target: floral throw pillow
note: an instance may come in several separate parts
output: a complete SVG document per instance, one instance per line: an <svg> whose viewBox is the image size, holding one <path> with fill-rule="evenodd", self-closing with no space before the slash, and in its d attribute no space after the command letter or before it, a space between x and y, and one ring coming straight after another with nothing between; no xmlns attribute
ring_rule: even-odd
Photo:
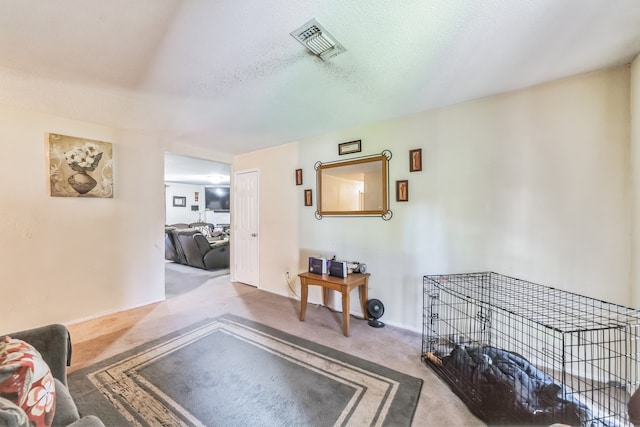
<svg viewBox="0 0 640 427"><path fill-rule="evenodd" d="M14 403L24 411L34 427L48 427L52 425L55 409L55 387L53 377L49 368L38 351L26 342L6 336L0 339L0 396Z"/></svg>

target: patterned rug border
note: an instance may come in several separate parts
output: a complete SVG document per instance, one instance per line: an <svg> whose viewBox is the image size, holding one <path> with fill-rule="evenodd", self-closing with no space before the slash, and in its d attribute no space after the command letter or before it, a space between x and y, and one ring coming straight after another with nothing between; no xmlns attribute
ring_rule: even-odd
<svg viewBox="0 0 640 427"><path fill-rule="evenodd" d="M228 313L217 317L205 319L140 345L132 349L71 373L68 378L71 392L77 402L81 412L86 401L100 400L107 408L105 414L93 413L99 416L104 416L117 414L123 421L127 421L115 406L125 401L119 396L117 391L113 392L116 402L110 402L90 380L89 376L106 368L162 345L204 327L218 323L234 323L281 340L292 346L297 346L303 349L340 362L383 377L399 383L398 389L388 405L387 413L382 425L406 425L410 425L413 419L423 384L423 380L353 355L348 354L330 347L299 337L258 322ZM137 417L136 421L146 425L143 417Z"/></svg>

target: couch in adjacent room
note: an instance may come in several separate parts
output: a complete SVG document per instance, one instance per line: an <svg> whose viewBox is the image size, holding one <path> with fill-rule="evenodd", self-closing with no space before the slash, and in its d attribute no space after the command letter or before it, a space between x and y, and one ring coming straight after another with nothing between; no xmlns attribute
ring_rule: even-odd
<svg viewBox="0 0 640 427"><path fill-rule="evenodd" d="M49 369L55 385L55 404L53 413L52 426L57 427L65 426L82 427L105 427L100 419L92 415L81 417L74 401L67 387L67 379L66 368L70 365L71 357L71 342L68 330L64 325L54 324L12 333L0 335L4 352L0 350L0 360L7 360L0 364L0 426L23 426L15 421L24 420L25 416L32 416L16 406L12 399L12 392L8 389L7 384L24 388L24 384L15 384L15 380L22 377L16 374L16 354L24 353L27 365L21 365L21 369L25 366L37 366L36 371ZM36 355L28 354L32 346L41 357L41 361ZM33 376L31 372L26 377L27 382ZM24 351L15 351L22 347ZM50 378L47 373L46 378Z"/></svg>
<svg viewBox="0 0 640 427"><path fill-rule="evenodd" d="M193 267L209 270L228 268L230 263L229 241L226 239L215 240L206 238L199 229L193 228L181 228L165 227L165 259Z"/></svg>

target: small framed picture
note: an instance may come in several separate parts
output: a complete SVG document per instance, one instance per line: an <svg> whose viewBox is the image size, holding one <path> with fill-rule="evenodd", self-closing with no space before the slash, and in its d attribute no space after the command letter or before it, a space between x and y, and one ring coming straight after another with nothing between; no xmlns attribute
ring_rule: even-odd
<svg viewBox="0 0 640 427"><path fill-rule="evenodd" d="M302 169L296 169L295 173L296 185L302 185L303 183L302 173Z"/></svg>
<svg viewBox="0 0 640 427"><path fill-rule="evenodd" d="M186 197L180 196L173 196L173 206L176 207L186 207Z"/></svg>
<svg viewBox="0 0 640 427"><path fill-rule="evenodd" d="M312 206L313 204L312 195L312 191L311 189L307 189L305 190L304 191L304 198L305 202L304 203L305 206Z"/></svg>
<svg viewBox="0 0 640 427"><path fill-rule="evenodd" d="M408 180L400 180L396 181L396 201L399 202L408 202Z"/></svg>
<svg viewBox="0 0 640 427"><path fill-rule="evenodd" d="M410 172L422 171L422 149L413 149L415 150L410 150L409 155L410 153L410 169L409 167Z"/></svg>
<svg viewBox="0 0 640 427"><path fill-rule="evenodd" d="M338 149L339 155L343 155L348 154L361 152L361 140L355 140L353 141L347 142L339 144Z"/></svg>

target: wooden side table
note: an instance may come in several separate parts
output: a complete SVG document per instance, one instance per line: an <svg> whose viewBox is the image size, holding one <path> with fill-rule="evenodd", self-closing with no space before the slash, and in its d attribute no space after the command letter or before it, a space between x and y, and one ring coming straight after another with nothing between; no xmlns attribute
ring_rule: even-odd
<svg viewBox="0 0 640 427"><path fill-rule="evenodd" d="M298 275L301 282L301 295L300 322L305 320L308 295L308 285L314 285L321 286L323 294L323 305L327 308L329 289L341 292L342 296L343 328L343 332L345 336L349 337L350 315L350 293L355 287L359 288L359 295L364 319L368 321L368 314L366 308L366 302L368 298L368 285L369 273L361 274L349 274L346 278L342 278L305 272Z"/></svg>

